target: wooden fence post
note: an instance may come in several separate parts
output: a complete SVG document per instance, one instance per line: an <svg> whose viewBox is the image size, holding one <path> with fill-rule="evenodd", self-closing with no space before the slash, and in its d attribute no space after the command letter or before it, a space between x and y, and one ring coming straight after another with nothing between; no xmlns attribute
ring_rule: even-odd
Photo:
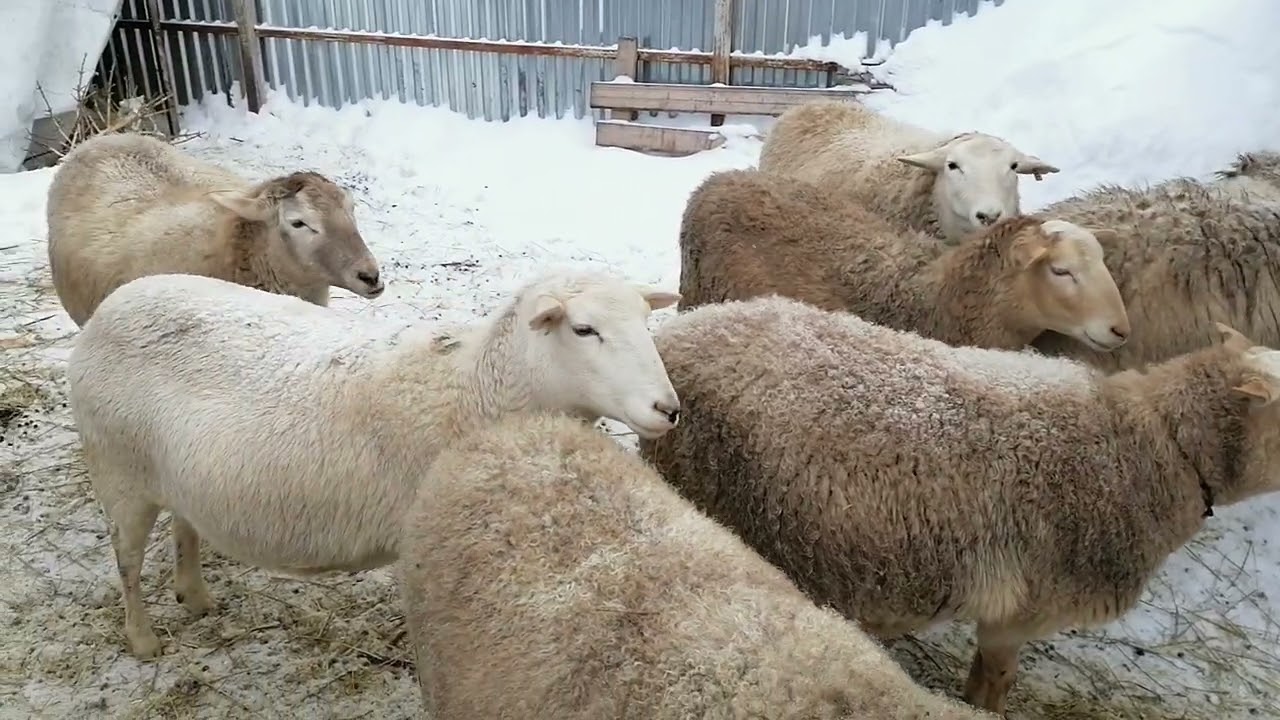
<svg viewBox="0 0 1280 720"><path fill-rule="evenodd" d="M711 63L711 82L729 85L730 77L730 54L732 50L733 12L733 0L715 0L714 29ZM714 127L723 125L726 117L721 114L711 114L710 125Z"/></svg>
<svg viewBox="0 0 1280 720"><path fill-rule="evenodd" d="M638 38L631 36L623 36L618 39L617 46L617 53L614 63L614 76L624 75L629 77L634 81L639 82L638 71L639 64L638 55ZM612 110L609 114L609 119L637 120L638 112L631 110Z"/></svg>
<svg viewBox="0 0 1280 720"><path fill-rule="evenodd" d="M177 136L179 129L179 123L177 107L176 87L173 81L174 71L167 40L162 31L159 0L147 0L146 5L151 30L150 35L152 47L157 61L157 71L161 92L166 95L164 104L168 128L171 137Z"/></svg>
<svg viewBox="0 0 1280 720"><path fill-rule="evenodd" d="M251 112L259 113L265 97L265 84L263 78L263 68L260 45L256 29L257 23L255 0L232 0L234 15L236 19L241 69L241 83L248 108Z"/></svg>

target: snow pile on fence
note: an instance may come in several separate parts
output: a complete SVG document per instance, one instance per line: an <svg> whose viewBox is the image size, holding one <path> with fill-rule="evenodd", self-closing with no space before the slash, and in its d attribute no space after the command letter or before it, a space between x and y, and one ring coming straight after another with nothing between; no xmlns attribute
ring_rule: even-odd
<svg viewBox="0 0 1280 720"><path fill-rule="evenodd" d="M46 99L55 114L71 110L76 104L78 86L88 82L106 43L123 0L4 0L0 5L0 106L0 173L12 172L19 169L29 147L29 136L33 121L47 115Z"/></svg>
<svg viewBox="0 0 1280 720"><path fill-rule="evenodd" d="M1063 168L1061 173L1022 184L1025 207L1032 210L1100 182L1144 183L1179 175L1203 176L1222 167L1237 152L1263 148L1280 149L1280 45L1275 36L1280 26L1280 3L1270 0L1007 0L1001 7L983 3L975 16L957 16L949 27L934 21L914 31L874 73L895 86L897 93L871 93L866 103L893 116L944 131L981 130L997 134Z"/></svg>

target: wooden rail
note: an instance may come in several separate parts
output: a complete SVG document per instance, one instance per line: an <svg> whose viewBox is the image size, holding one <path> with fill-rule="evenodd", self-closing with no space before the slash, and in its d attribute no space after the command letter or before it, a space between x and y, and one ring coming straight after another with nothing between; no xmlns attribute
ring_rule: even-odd
<svg viewBox="0 0 1280 720"><path fill-rule="evenodd" d="M616 47L410 35L344 30L323 30L255 25L256 37L362 44L444 50L455 50L505 54L614 60L618 53ZM729 63L734 67L773 69L829 73L838 78L851 76L850 71L839 63L797 57L754 55L735 52L729 55ZM656 63L681 63L711 65L713 58L712 52L637 48L637 61ZM162 20L159 24L161 31L222 35L237 35L238 26L231 22ZM117 24L120 28L152 30L152 23L146 20L120 19Z"/></svg>

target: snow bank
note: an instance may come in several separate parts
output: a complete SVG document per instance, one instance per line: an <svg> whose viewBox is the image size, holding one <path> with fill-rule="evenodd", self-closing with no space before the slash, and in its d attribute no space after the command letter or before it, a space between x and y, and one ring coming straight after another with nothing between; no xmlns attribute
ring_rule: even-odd
<svg viewBox="0 0 1280 720"><path fill-rule="evenodd" d="M88 81L107 42L122 0L4 0L0 5L0 101L0 172L12 172L19 169L29 147L28 135L34 120L46 116L45 97L55 114L74 108L77 86ZM37 88L43 89L45 98L41 97Z"/></svg>
<svg viewBox="0 0 1280 720"><path fill-rule="evenodd" d="M1061 173L1021 185L1026 207L1030 211L1103 181L1125 184L1152 182L1180 175L1202 176L1222 168L1238 151L1280 147L1280 3L1273 0L1020 0L997 6L984 3L974 17L958 16L947 28L935 21L912 32L875 73L896 86L898 93L873 93L866 103L897 118L942 131L981 130L997 134L1063 168Z"/></svg>

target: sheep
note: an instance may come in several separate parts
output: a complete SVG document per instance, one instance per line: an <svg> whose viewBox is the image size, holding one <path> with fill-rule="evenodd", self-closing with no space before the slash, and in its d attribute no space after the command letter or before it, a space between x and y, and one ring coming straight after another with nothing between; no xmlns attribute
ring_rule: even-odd
<svg viewBox="0 0 1280 720"><path fill-rule="evenodd" d="M398 582L426 715L436 720L519 717L594 720L601 718L772 718L981 719L989 715L915 684L887 653L849 621L807 599L784 574L677 495L644 462L599 431L566 418L550 415L507 418L443 451L428 470L404 523Z"/></svg>
<svg viewBox="0 0 1280 720"><path fill-rule="evenodd" d="M137 657L151 657L160 647L140 598L139 581L146 540L160 509L172 513L175 598L196 615L214 607L200 572L199 537L224 554L260 568L299 575L372 569L397 558L399 520L424 467L441 447L505 413L540 409L566 411L585 419L614 418L644 437L663 433L678 422L679 406L646 325L650 310L675 304L679 297L592 271L564 271L535 278L491 318L464 329L386 324L204 276L161 274L129 281L106 298L76 338L67 369L70 400L94 494L106 512L123 589L126 639Z"/></svg>
<svg viewBox="0 0 1280 720"><path fill-rule="evenodd" d="M1042 217L1022 216L1004 219L949 247L920 232L899 229L857 203L849 203L816 184L751 170L735 170L713 174L691 194L682 219L679 240L681 249L680 308L777 292L823 308L849 310L872 322L929 336L950 343L1002 348L1023 348L1046 329L1058 330L1091 347L1108 352L1123 344L1131 329L1118 290L1103 263L1099 240L1108 230L1090 230Z"/></svg>
<svg viewBox="0 0 1280 720"><path fill-rule="evenodd" d="M97 135L71 150L55 172L47 196L48 256L54 288L61 304L78 327L82 327L105 296L129 280L150 274L179 273L206 275L270 292L294 295L318 305L328 305L330 284L369 299L378 297L385 288L378 265L357 228L351 194L316 172L296 172L252 184L222 167L197 160L157 138L130 132Z"/></svg>
<svg viewBox="0 0 1280 720"><path fill-rule="evenodd" d="M1116 232L1101 238L1106 264L1118 286L1134 330L1124 347L1108 353L1095 352L1051 331L1034 340L1033 347L1046 354L1081 360L1108 371L1138 368L1175 357L1213 341L1216 321L1228 324L1267 346L1280 346L1280 281L1275 260L1280 256L1280 203L1249 201L1229 191L1188 178L1177 178L1147 187L1133 189L1108 184L1055 203L1041 210L1041 214L1084 225L1102 224Z"/></svg>
<svg viewBox="0 0 1280 720"><path fill-rule="evenodd" d="M999 137L975 131L949 137L901 122L856 103L817 102L794 107L783 113L767 134L758 163L759 170L819 182L846 199L861 202L896 223L951 242L1000 219L1021 214L1017 175L1030 174L1040 181L1045 174L1057 173L1060 169L1020 150Z"/></svg>
<svg viewBox="0 0 1280 720"><path fill-rule="evenodd" d="M1270 151L1257 151L1238 154L1236 160L1226 169L1215 172L1213 185L1232 194L1238 199L1246 201L1280 202L1280 152Z"/></svg>
<svg viewBox="0 0 1280 720"><path fill-rule="evenodd" d="M1002 714L1022 644L1072 626L1097 626L1128 612L1165 559L1195 534L1215 508L1280 488L1280 403L1280 351L1256 345L1229 326L1219 325L1219 341L1142 371L1108 374L1081 362L1022 351L957 348L786 298L773 296L700 307L668 319L654 332L660 353L683 404L682 424L662 438L640 440L639 451L680 493L783 570L819 604L828 603L882 641L949 619L977 623L978 647L963 697L976 706Z"/></svg>

